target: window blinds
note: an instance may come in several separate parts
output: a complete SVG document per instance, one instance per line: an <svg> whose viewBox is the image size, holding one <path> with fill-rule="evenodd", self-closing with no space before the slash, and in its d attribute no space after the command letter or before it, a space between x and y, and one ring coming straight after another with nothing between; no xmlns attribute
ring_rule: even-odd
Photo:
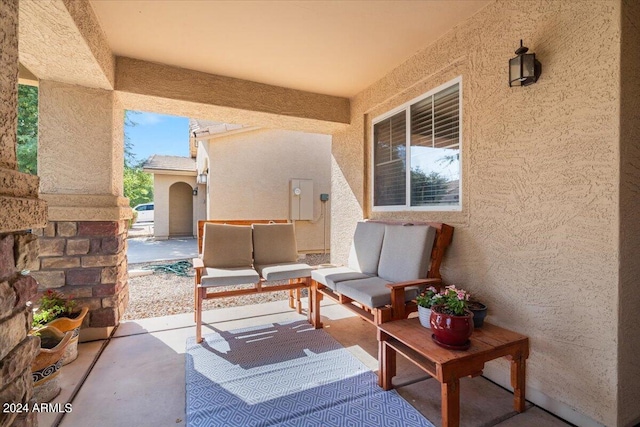
<svg viewBox="0 0 640 427"><path fill-rule="evenodd" d="M402 207L410 209L414 207L430 208L460 206L460 82L458 81L407 106L397 113L374 124L373 129L373 191L374 207Z"/></svg>
<svg viewBox="0 0 640 427"><path fill-rule="evenodd" d="M406 115L404 111L374 125L374 205L379 206L406 205Z"/></svg>

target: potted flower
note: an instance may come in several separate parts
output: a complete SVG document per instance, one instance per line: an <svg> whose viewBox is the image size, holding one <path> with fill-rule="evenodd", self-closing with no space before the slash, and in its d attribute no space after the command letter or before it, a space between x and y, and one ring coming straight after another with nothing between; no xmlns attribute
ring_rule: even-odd
<svg viewBox="0 0 640 427"><path fill-rule="evenodd" d="M418 306L418 315L421 325L426 328L430 328L430 322L431 308L439 302L442 298L442 296L435 287L431 286L415 298Z"/></svg>
<svg viewBox="0 0 640 427"><path fill-rule="evenodd" d="M468 348L470 344L469 338L474 330L473 317L473 313L468 310L468 303L470 296L467 292L461 289L458 289L453 285L446 287L441 293L441 297L438 303L432 306L432 312L430 318L430 323L433 334L433 338L436 343L446 348L463 350Z"/></svg>
<svg viewBox="0 0 640 427"><path fill-rule="evenodd" d="M70 331L63 333L54 327L46 326L32 332L32 334L40 337L40 351L33 362L31 368L34 388L33 395L36 402L49 402L59 394L61 389L58 376L61 367L63 358L66 350L69 346L73 333Z"/></svg>
<svg viewBox="0 0 640 427"><path fill-rule="evenodd" d="M63 365L70 363L77 358L77 351L79 331L84 318L88 312L88 308L84 307L80 310L76 310L76 302L71 298L67 298L61 293L52 289L45 291L39 302L37 310L34 311L32 327L37 330L45 326L51 326L63 333L70 331L72 332L72 337L62 360Z"/></svg>

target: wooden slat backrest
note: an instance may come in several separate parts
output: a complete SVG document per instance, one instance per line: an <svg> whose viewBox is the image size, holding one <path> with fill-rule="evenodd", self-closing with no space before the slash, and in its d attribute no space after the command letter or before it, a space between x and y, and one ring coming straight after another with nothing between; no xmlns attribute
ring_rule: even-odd
<svg viewBox="0 0 640 427"><path fill-rule="evenodd" d="M280 223L288 223L289 221L285 219L269 220L250 220L198 220L198 253L201 254L202 253L203 239L204 225L207 223L221 224L234 225L248 225L257 224Z"/></svg>
<svg viewBox="0 0 640 427"><path fill-rule="evenodd" d="M369 220L372 222L395 225L411 224L416 225L428 225L436 229L436 233L431 254L430 268L427 274L427 278L441 278L440 268L445 251L452 241L454 227L443 223L427 222L405 221L373 220Z"/></svg>

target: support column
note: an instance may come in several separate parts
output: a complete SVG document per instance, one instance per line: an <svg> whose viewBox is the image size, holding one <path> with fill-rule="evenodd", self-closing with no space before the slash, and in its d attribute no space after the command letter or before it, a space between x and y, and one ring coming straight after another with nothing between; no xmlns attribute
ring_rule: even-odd
<svg viewBox="0 0 640 427"><path fill-rule="evenodd" d="M54 288L78 299L79 305L89 306L90 311L81 330L80 340L105 338L118 323L124 312L128 299L126 249L127 221L131 216L128 200L123 197L123 128L124 110L119 107L113 91L89 88L50 81L39 81L39 138L38 161L42 197L49 202L49 225L36 233L42 236L39 270L34 273L41 290Z"/></svg>
<svg viewBox="0 0 640 427"><path fill-rule="evenodd" d="M38 242L36 237L23 230L44 226L46 219L46 204L38 198L38 177L20 173L16 169L17 94L18 74L18 0L0 0L0 405L7 403L24 404L32 399L33 384L31 374L31 365L39 349L39 339L28 335L32 316L27 304L36 294L36 281L26 273L37 260ZM0 411L0 427L15 426L31 426L36 424L35 414L22 414Z"/></svg>

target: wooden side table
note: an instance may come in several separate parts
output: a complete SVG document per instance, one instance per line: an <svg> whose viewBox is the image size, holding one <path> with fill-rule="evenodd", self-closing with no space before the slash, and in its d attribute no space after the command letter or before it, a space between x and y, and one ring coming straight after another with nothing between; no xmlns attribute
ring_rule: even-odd
<svg viewBox="0 0 640 427"><path fill-rule="evenodd" d="M511 362L511 383L514 390L514 407L517 412L524 412L525 405L526 360L529 354L528 337L485 322L483 327L474 331L470 339L471 343L470 349L463 351L455 351L446 349L433 342L431 330L421 326L417 318L413 318L385 323L378 325L379 357L379 385L385 390L393 389L392 380L396 370L396 354L400 353L441 383L442 415L442 427L459 427L460 412L459 379L466 376L477 376L482 374L485 362L506 356Z"/></svg>

